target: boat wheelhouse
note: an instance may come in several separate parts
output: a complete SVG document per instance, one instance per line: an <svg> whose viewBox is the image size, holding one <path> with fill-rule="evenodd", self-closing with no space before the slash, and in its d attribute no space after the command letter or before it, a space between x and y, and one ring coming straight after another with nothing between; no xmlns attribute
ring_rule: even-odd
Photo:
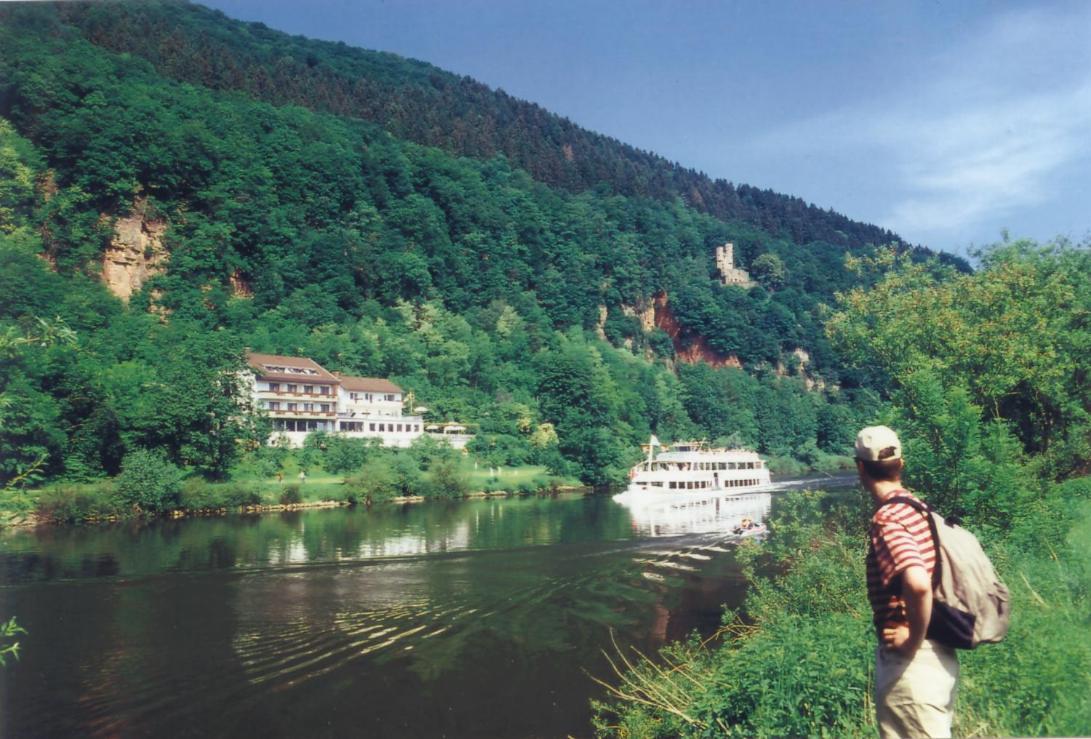
<svg viewBox="0 0 1091 739"><path fill-rule="evenodd" d="M726 494L750 492L761 489L770 484L770 473L764 460L755 452L744 449L709 448L705 441L677 442L664 448L653 435L647 445L642 446L648 457L630 470L630 485L623 495L656 494L670 495L705 494L713 493Z"/></svg>

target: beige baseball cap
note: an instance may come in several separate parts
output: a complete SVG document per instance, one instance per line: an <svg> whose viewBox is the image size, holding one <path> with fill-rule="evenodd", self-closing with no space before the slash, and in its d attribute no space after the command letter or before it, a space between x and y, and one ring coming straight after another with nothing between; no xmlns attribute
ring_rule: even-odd
<svg viewBox="0 0 1091 739"><path fill-rule="evenodd" d="M856 437L855 446L856 458L867 461L886 461L902 458L901 442L895 432L887 426L873 426L862 429Z"/></svg>

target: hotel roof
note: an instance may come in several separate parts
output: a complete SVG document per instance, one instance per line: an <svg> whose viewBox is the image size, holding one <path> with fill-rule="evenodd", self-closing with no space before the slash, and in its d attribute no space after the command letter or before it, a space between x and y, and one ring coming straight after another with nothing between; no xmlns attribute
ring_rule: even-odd
<svg viewBox="0 0 1091 739"><path fill-rule="evenodd" d="M401 394L402 389L388 380L380 378L362 377L355 376L337 375L343 388L348 391L359 392L394 393Z"/></svg>
<svg viewBox="0 0 1091 739"><path fill-rule="evenodd" d="M316 362L308 358L302 357L295 357L247 352L246 357L248 364L262 380L274 380L293 381L322 384L339 384L339 379Z"/></svg>

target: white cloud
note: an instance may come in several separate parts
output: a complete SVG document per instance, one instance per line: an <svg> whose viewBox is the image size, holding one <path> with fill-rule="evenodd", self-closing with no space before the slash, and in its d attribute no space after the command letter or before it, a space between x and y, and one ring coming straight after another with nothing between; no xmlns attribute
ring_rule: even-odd
<svg viewBox="0 0 1091 739"><path fill-rule="evenodd" d="M1042 204L1056 194L1060 173L1091 157L1091 6L1077 5L1064 14L1033 10L999 15L970 37L929 60L922 60L919 77L901 82L873 99L792 124L766 135L756 145L766 150L833 158L834 166L859 171L863 162L870 166L864 177L874 177L873 186L884 190L887 201L874 216L884 225L914 240L914 235L956 234L985 223L996 222L1018 209Z"/></svg>

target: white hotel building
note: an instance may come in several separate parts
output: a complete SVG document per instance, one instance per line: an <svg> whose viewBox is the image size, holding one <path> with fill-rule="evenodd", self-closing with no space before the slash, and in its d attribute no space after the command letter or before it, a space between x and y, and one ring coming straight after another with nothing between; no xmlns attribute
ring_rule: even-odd
<svg viewBox="0 0 1091 739"><path fill-rule="evenodd" d="M308 433L319 431L355 438L373 438L381 440L384 446L407 447L425 432L422 416L403 416L403 390L386 379L349 376L331 373L309 358L294 357L247 352L253 403L268 416L273 424L270 443L284 437L292 447L300 447ZM445 439L456 448L463 448L469 437L464 435L457 438L447 435Z"/></svg>

